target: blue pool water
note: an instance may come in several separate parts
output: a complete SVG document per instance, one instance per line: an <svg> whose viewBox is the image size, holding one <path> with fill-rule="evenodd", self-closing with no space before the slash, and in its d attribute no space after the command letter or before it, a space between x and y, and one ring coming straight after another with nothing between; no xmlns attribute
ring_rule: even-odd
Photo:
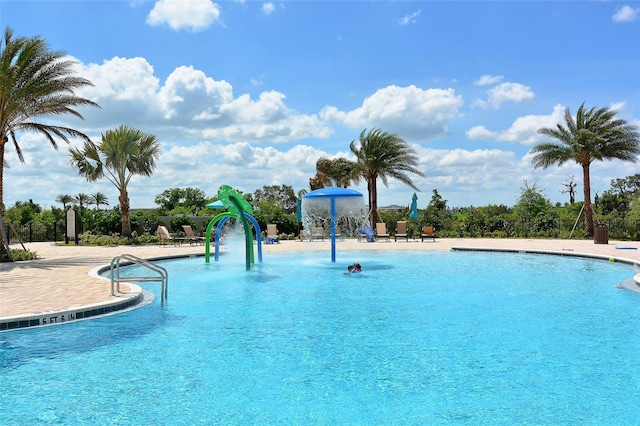
<svg viewBox="0 0 640 426"><path fill-rule="evenodd" d="M0 425L68 425L72 424L121 425L301 424L445 424L466 425L489 424L638 424L640 417L640 294L614 287L634 274L631 268L615 263L568 257L525 254L448 252L384 252L340 253L344 261L331 265L325 253L270 254L250 271L223 256L218 263L205 264L202 258L161 262L169 270L169 300L164 307L157 300L146 307L113 316L63 325L0 334ZM345 274L348 263L359 262L364 266L361 274ZM143 285L159 293L155 283Z"/></svg>

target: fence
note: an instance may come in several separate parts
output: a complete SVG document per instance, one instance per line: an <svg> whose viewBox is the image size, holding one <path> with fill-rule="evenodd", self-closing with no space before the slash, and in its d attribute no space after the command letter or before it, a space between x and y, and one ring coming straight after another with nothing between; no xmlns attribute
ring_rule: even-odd
<svg viewBox="0 0 640 426"><path fill-rule="evenodd" d="M440 237L482 237L486 238L495 237L518 238L536 237L555 238L565 238L584 239L584 221L577 222L568 220L555 220L547 224L542 228L532 222L512 221L503 221L498 224L472 223L464 224L455 222L450 229L440 229L436 231ZM13 244L21 242L43 242L47 241L56 242L65 240L65 227L63 222L55 223L46 223L33 221L23 225L7 222L5 225L9 240ZM603 220L599 222L607 226L609 238L619 240L640 240L640 220L625 220L620 218ZM395 222L391 228L395 229Z"/></svg>
<svg viewBox="0 0 640 426"><path fill-rule="evenodd" d="M63 223L47 223L31 221L24 225L9 222L5 223L8 239L11 244L22 242L24 243L31 242L43 242L52 241L50 242L64 241L65 228Z"/></svg>

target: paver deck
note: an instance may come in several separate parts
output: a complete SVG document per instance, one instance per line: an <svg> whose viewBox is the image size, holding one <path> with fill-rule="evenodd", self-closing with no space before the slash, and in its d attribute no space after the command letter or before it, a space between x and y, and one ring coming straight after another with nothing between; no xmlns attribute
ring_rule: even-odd
<svg viewBox="0 0 640 426"><path fill-rule="evenodd" d="M204 246L191 246L186 244L181 246L120 246L100 247L78 246L59 246L52 243L28 243L24 247L39 254L39 260L0 264L0 322L9 318L24 318L45 312L56 312L112 304L120 298L132 297L132 293L141 290L136 286L121 285L121 295L111 296L111 282L94 274L97 267L109 265L113 258L126 253L144 259L153 259L177 256L204 255ZM630 263L636 268L636 274L640 269L640 242L609 241L609 244L596 244L591 240L512 239L446 239L430 242L411 241L365 243L352 240L336 242L336 251L359 250L448 250L454 248L476 248L480 249L553 252L572 255L598 256L607 259L613 258ZM283 241L279 244L263 245L263 255L267 258L269 252L304 251L312 250L330 252L330 240L320 241ZM21 248L15 245L11 248Z"/></svg>

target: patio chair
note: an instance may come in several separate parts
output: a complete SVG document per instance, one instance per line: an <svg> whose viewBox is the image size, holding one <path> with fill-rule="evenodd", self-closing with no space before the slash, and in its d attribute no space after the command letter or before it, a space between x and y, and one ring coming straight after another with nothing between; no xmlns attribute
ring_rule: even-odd
<svg viewBox="0 0 640 426"><path fill-rule="evenodd" d="M181 245L183 239L173 237L165 226L159 225L157 229L157 233L159 240L159 246L166 246L168 242L171 242L174 246Z"/></svg>
<svg viewBox="0 0 640 426"><path fill-rule="evenodd" d="M433 226L423 226L421 233L421 238L423 243L425 239L425 238L430 239L432 239L435 243L435 231Z"/></svg>
<svg viewBox="0 0 640 426"><path fill-rule="evenodd" d="M197 236L190 225L182 225L183 230L185 233L185 239L189 241L190 245L192 244L196 244L196 245L200 242L202 242L203 246L206 239L205 237Z"/></svg>
<svg viewBox="0 0 640 426"><path fill-rule="evenodd" d="M394 235L394 241L398 242L397 241L399 237L401 239L403 238L408 242L407 226L407 222L405 221L397 221L395 237Z"/></svg>
<svg viewBox="0 0 640 426"><path fill-rule="evenodd" d="M345 239L345 235L340 226L336 226L335 234L337 242L338 241L344 241Z"/></svg>
<svg viewBox="0 0 640 426"><path fill-rule="evenodd" d="M383 221L382 223L376 223L376 237L378 241L381 238L386 238L387 241L390 241L390 236L387 230L386 225Z"/></svg>
<svg viewBox="0 0 640 426"><path fill-rule="evenodd" d="M267 231L265 239L265 244L270 244L279 243L279 237L278 233L277 226L276 224L267 224Z"/></svg>
<svg viewBox="0 0 640 426"><path fill-rule="evenodd" d="M324 228L321 226L317 227L313 227L312 230L310 238L311 242L315 239L320 239L322 242L324 239Z"/></svg>

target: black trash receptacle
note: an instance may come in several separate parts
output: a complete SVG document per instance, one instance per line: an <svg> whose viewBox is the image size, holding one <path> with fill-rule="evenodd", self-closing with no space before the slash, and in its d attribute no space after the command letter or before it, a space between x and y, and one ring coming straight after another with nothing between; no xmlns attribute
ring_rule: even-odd
<svg viewBox="0 0 640 426"><path fill-rule="evenodd" d="M595 226L594 235L594 243L597 244L608 244L609 235L608 228L605 224L598 224Z"/></svg>

